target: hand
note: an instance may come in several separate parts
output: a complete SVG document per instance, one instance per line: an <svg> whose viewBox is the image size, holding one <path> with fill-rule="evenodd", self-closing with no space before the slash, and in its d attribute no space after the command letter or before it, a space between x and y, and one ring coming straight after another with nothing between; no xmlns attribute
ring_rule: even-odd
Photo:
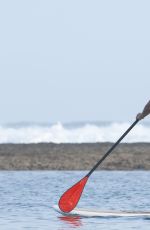
<svg viewBox="0 0 150 230"><path fill-rule="evenodd" d="M142 113L138 113L136 117L136 120L140 120L144 118Z"/></svg>

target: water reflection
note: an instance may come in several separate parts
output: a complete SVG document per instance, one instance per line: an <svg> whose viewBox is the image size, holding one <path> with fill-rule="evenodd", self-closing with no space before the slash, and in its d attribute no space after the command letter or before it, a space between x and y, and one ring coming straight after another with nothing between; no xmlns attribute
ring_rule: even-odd
<svg viewBox="0 0 150 230"><path fill-rule="evenodd" d="M62 216L57 218L61 219L60 220L66 223L67 223L72 226L76 228L81 227L83 225L82 222L81 217L77 216Z"/></svg>

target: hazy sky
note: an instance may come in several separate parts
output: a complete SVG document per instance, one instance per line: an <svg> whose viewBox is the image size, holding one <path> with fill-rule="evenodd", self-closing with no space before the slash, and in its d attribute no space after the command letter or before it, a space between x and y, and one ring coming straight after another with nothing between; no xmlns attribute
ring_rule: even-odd
<svg viewBox="0 0 150 230"><path fill-rule="evenodd" d="M110 120L121 121L132 121L137 112L141 110L150 97L150 0L127 0L121 1L109 0L74 0L40 0L17 0L6 1L0 1L0 116L0 124L10 122L30 121L41 122L54 122L59 121L64 122L89 120L90 121L98 120L106 121Z"/></svg>

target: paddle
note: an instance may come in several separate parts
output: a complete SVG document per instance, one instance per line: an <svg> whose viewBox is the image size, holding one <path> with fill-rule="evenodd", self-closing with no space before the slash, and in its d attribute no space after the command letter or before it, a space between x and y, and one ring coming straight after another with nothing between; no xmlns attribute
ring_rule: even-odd
<svg viewBox="0 0 150 230"><path fill-rule="evenodd" d="M84 188L87 181L90 176L96 169L104 160L113 150L121 141L130 131L139 121L149 114L150 114L150 101L149 101L144 108L143 112L138 114L136 117L136 119L133 123L126 131L118 140L105 154L94 166L85 177L83 177L80 181L75 184L64 193L61 197L59 201L59 207L61 211L65 212L69 212L73 210L76 206L82 194Z"/></svg>

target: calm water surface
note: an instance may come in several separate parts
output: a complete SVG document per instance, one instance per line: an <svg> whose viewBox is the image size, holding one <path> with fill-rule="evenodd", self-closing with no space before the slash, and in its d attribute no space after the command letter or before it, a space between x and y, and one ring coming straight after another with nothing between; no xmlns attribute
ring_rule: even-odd
<svg viewBox="0 0 150 230"><path fill-rule="evenodd" d="M24 229L57 230L77 229L81 230L88 229L116 230L121 229L135 229L150 230L150 218L82 218L64 217L54 211L52 206L57 203L59 198L65 190L84 176L86 172L80 171L73 172L63 171L22 171L12 172L0 172L0 230L20 230ZM101 171L93 173L86 186L78 207L87 208L95 208L103 210L117 210L150 211L150 172L140 171L130 171L126 172L122 171Z"/></svg>

